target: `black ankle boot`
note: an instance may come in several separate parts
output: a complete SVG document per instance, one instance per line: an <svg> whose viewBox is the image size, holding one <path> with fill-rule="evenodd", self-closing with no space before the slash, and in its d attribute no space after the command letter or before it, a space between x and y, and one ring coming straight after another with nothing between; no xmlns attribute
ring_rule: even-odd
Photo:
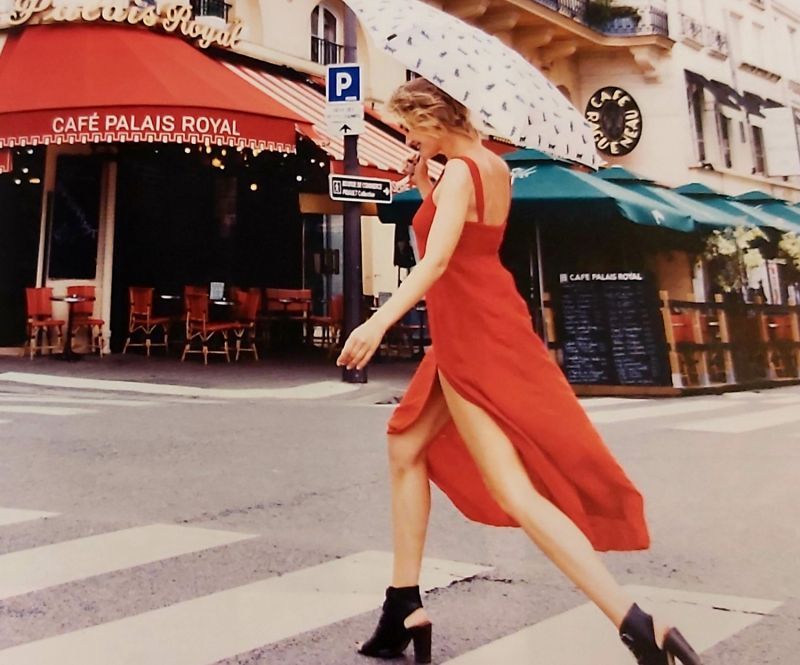
<svg viewBox="0 0 800 665"><path fill-rule="evenodd" d="M677 629L671 628L666 634L662 650L657 644L652 616L642 611L637 604L633 604L623 620L619 631L621 639L634 655L639 665L674 665L676 656L683 665L702 665L700 658Z"/></svg>
<svg viewBox="0 0 800 665"><path fill-rule="evenodd" d="M381 659L388 659L400 657L413 638L416 663L431 663L431 653L432 625L428 623L410 628L405 628L404 621L410 614L423 607L418 586L397 588L388 586L380 619L372 637L359 648L359 654Z"/></svg>

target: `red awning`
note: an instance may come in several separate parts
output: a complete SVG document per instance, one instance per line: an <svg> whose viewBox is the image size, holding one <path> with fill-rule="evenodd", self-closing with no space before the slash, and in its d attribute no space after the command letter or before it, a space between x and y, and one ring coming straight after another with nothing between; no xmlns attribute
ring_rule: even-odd
<svg viewBox="0 0 800 665"><path fill-rule="evenodd" d="M140 27L104 25L34 25L10 36L0 55L0 147L32 144L142 141L220 144L262 150L294 152L296 129L306 123L302 116L242 80L218 62L176 36L159 34Z"/></svg>

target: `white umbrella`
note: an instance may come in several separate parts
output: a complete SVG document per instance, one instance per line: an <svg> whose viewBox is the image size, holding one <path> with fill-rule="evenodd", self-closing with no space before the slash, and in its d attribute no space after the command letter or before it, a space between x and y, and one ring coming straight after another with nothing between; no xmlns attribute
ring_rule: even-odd
<svg viewBox="0 0 800 665"><path fill-rule="evenodd" d="M476 126L485 133L505 138L519 146L537 148L559 158L579 162L596 169L599 161L594 145L592 128L582 115L550 81L518 53L491 35L419 0L343 0L356 14L367 32L378 45L411 70L426 78L469 108Z"/></svg>

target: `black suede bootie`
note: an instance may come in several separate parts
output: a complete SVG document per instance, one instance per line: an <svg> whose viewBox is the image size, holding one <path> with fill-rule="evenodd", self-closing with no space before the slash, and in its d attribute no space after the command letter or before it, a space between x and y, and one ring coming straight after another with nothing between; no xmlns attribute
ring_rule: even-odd
<svg viewBox="0 0 800 665"><path fill-rule="evenodd" d="M382 613L377 626L371 638L360 647L359 654L381 659L390 659L400 657L413 639L416 663L431 663L432 624L428 623L408 628L403 624L407 617L423 606L418 585L413 587L388 587L382 609Z"/></svg>

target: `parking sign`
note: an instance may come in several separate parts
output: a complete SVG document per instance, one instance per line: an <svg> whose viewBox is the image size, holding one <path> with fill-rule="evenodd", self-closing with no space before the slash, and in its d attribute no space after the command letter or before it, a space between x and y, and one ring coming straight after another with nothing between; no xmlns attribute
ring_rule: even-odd
<svg viewBox="0 0 800 665"><path fill-rule="evenodd" d="M360 65L356 64L341 64L337 65L329 65L327 69L326 84L328 103L354 102L360 102L362 98L361 83L361 74Z"/></svg>

